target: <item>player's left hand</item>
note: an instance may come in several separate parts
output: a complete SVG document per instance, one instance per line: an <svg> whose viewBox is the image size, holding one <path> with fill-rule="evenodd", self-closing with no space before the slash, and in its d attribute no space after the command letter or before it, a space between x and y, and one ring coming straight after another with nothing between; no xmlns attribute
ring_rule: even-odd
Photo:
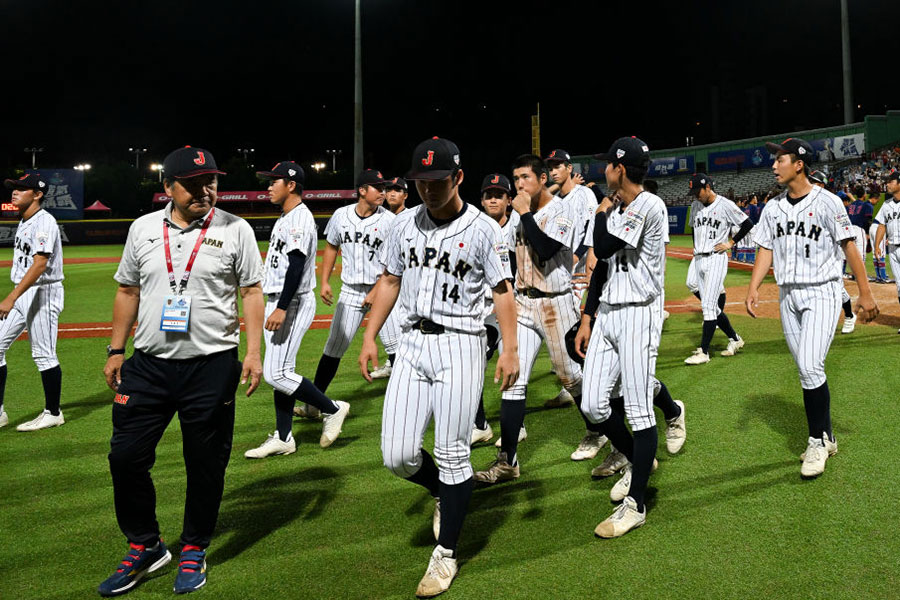
<svg viewBox="0 0 900 600"><path fill-rule="evenodd" d="M591 329L590 318L583 318L575 337L574 344L575 351L583 358L586 358L586 351L591 335Z"/></svg>
<svg viewBox="0 0 900 600"><path fill-rule="evenodd" d="M573 173L572 178L573 182L577 185L583 185L585 180L582 174L578 173Z"/></svg>
<svg viewBox="0 0 900 600"><path fill-rule="evenodd" d="M364 337L362 346L358 362L363 378L370 384L373 380L369 372L369 363L371 362L374 369L378 369L378 350L374 340L368 340Z"/></svg>
<svg viewBox="0 0 900 600"><path fill-rule="evenodd" d="M501 383L501 391L506 391L516 382L519 376L519 359L517 353L504 350L499 356L494 376L494 383Z"/></svg>
<svg viewBox="0 0 900 600"><path fill-rule="evenodd" d="M12 310L14 305L14 300L7 296L0 304L0 320L5 319Z"/></svg>
<svg viewBox="0 0 900 600"><path fill-rule="evenodd" d="M754 308L758 308L759 298L759 294L758 290L749 290L747 297L745 301L745 306L747 311L754 319L758 315L754 312Z"/></svg>
<svg viewBox="0 0 900 600"><path fill-rule="evenodd" d="M863 323L867 323L875 319L879 313L879 309L871 293L864 295L860 295L857 308L858 319Z"/></svg>
<svg viewBox="0 0 900 600"><path fill-rule="evenodd" d="M254 355L248 354L244 357L240 383L243 385L248 382L248 376L250 382L246 394L247 397L251 396L258 387L262 376L262 364L259 354Z"/></svg>
<svg viewBox="0 0 900 600"><path fill-rule="evenodd" d="M269 331L277 331L284 323L286 316L286 311L277 307L265 322L265 329Z"/></svg>
<svg viewBox="0 0 900 600"><path fill-rule="evenodd" d="M728 252L732 249L733 245L734 245L732 241L727 241L714 245L714 251L719 253Z"/></svg>

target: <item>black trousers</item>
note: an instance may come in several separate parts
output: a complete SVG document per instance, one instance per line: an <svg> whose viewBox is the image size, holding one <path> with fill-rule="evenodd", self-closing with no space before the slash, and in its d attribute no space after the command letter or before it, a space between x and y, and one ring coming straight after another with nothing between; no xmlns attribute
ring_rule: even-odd
<svg viewBox="0 0 900 600"><path fill-rule="evenodd" d="M150 471L156 459L155 448L176 411L181 425L187 481L184 520L180 543L206 548L210 542L217 519L224 487L224 477L232 446L235 410L235 394L242 369L235 349L186 360L162 359L137 351L123 364L122 379L112 410L113 430L109 460L113 483L116 515L120 528L131 543L153 545L161 534L156 516L156 495Z"/></svg>

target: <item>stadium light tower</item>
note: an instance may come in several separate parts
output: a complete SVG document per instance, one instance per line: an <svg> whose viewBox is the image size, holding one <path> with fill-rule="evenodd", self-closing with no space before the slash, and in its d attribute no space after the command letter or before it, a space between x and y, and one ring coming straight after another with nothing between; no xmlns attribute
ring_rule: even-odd
<svg viewBox="0 0 900 600"><path fill-rule="evenodd" d="M336 172L336 157L338 154L342 154L342 151L338 149L326 149L326 153L332 156L332 172Z"/></svg>
<svg viewBox="0 0 900 600"><path fill-rule="evenodd" d="M28 147L23 149L25 153L31 153L32 157L32 169L36 169L36 155L44 151L44 147Z"/></svg>
<svg viewBox="0 0 900 600"><path fill-rule="evenodd" d="M139 171L139 161L140 155L147 153L147 148L135 147L130 147L128 151L135 154L135 168Z"/></svg>
<svg viewBox="0 0 900 600"><path fill-rule="evenodd" d="M152 171L157 172L158 176L158 181L161 182L162 180L163 169L163 165L159 163L154 163L150 165L150 167Z"/></svg>
<svg viewBox="0 0 900 600"><path fill-rule="evenodd" d="M850 47L849 21L848 8L848 0L841 0L841 20L842 42L843 85L844 121L845 125L854 122L854 117L852 93L852 77Z"/></svg>
<svg viewBox="0 0 900 600"><path fill-rule="evenodd" d="M356 0L355 5L355 78L354 125L354 175L361 172L363 168L363 125L362 102L361 59L361 40L360 7L361 0Z"/></svg>

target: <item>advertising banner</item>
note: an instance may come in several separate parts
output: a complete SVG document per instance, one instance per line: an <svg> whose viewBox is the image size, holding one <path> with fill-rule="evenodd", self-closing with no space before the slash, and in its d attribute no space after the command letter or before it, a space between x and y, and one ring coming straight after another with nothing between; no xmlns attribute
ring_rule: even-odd
<svg viewBox="0 0 900 600"><path fill-rule="evenodd" d="M681 156L653 158L650 165L649 176L654 177L658 177L681 174L692 174L695 169L694 157L690 155Z"/></svg>
<svg viewBox="0 0 900 600"><path fill-rule="evenodd" d="M41 205L58 220L63 219L79 219L83 218L84 196L84 171L72 169L38 169L36 170L27 170L28 173L38 173L48 185L48 187Z"/></svg>
<svg viewBox="0 0 900 600"><path fill-rule="evenodd" d="M687 222L689 207L687 206L669 206L667 208L669 223L669 234L672 235L684 234Z"/></svg>
<svg viewBox="0 0 900 600"><path fill-rule="evenodd" d="M234 191L220 192L217 196L217 202L269 202L269 192L264 190L258 191ZM325 200L329 201L340 200L356 200L356 190L307 190L302 193L303 201L318 200ZM155 193L153 199L153 204L168 203L172 198L162 193Z"/></svg>
<svg viewBox="0 0 900 600"><path fill-rule="evenodd" d="M736 170L739 164L744 169L749 169L765 167L771 165L774 158L764 146L720 152L710 152L708 155L708 168L710 172L730 170Z"/></svg>

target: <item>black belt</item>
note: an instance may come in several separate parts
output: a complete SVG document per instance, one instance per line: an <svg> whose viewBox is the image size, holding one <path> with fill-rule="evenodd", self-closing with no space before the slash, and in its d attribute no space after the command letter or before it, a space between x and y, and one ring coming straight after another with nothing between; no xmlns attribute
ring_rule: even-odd
<svg viewBox="0 0 900 600"><path fill-rule="evenodd" d="M711 256L717 254L716 252L709 252L705 253L695 253L694 256L696 257L700 257Z"/></svg>
<svg viewBox="0 0 900 600"><path fill-rule="evenodd" d="M520 288L517 292L529 298L549 298L563 295L569 293L569 291L551 292L545 292L536 288Z"/></svg>
<svg viewBox="0 0 900 600"><path fill-rule="evenodd" d="M412 329L417 330L424 334L441 334L445 332L445 327L430 320L422 319L412 324Z"/></svg>

